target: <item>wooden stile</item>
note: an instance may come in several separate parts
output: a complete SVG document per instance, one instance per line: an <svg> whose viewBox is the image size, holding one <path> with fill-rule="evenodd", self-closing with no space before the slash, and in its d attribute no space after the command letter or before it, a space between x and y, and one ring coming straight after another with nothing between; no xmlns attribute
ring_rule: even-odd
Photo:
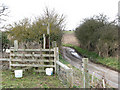
<svg viewBox="0 0 120 90"><path fill-rule="evenodd" d="M52 49L42 49L40 46L40 49L19 49L18 46L18 42L16 39L14 42L14 47L10 48L10 57L9 68L12 69L12 67L43 67L43 70L40 71L45 71L44 69L48 67L50 67L54 68L56 74L56 62L58 58L58 51L57 53L58 48L56 47ZM46 54L42 52L49 52L49 54ZM49 56L49 60L47 59ZM48 64L45 63L49 62L48 63ZM36 70L39 71L41 70Z"/></svg>

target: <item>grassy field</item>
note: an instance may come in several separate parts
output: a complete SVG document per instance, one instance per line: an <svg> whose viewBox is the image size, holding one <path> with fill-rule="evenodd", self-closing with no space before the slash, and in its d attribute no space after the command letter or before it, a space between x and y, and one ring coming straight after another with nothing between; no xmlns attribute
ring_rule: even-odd
<svg viewBox="0 0 120 90"><path fill-rule="evenodd" d="M73 31L63 31L64 35L65 33L70 34L75 32Z"/></svg>
<svg viewBox="0 0 120 90"><path fill-rule="evenodd" d="M70 44L74 45L79 46L79 44L77 38L75 36L74 31L64 31L64 33L62 39L62 43L65 44Z"/></svg>
<svg viewBox="0 0 120 90"><path fill-rule="evenodd" d="M74 48L77 52L82 54L82 55L87 57L94 62L97 63L104 65L112 69L120 71L120 67L118 63L118 59L114 57L104 57L104 58L99 56L97 53L88 51L89 50L85 50L77 46L70 44L64 44L64 46L70 47Z"/></svg>
<svg viewBox="0 0 120 90"><path fill-rule="evenodd" d="M30 71L25 72L22 78L15 78L14 73L9 70L5 70L7 71L2 71L2 88L63 88L65 87L58 78L57 75L47 76L46 77L45 73L36 73L30 70Z"/></svg>

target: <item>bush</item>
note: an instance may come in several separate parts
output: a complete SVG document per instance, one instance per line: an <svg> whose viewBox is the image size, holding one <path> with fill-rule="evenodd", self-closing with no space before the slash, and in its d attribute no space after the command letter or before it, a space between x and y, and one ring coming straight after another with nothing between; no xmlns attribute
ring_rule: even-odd
<svg viewBox="0 0 120 90"><path fill-rule="evenodd" d="M75 33L75 34L79 41L80 45L80 47L86 49L90 51L94 51L98 53L101 56L106 57L111 56L115 56L117 55L117 51L118 43L117 44L118 38L118 30L116 24L113 22L109 22L106 16L101 14L100 15L100 16L93 17L89 19L85 19L83 23L76 28Z"/></svg>
<svg viewBox="0 0 120 90"><path fill-rule="evenodd" d="M46 36L48 36L47 33L48 22L49 24L50 34L50 38L51 42L53 41L57 41L58 45L61 45L62 34L62 30L63 30L65 23L64 25L64 21L65 17L62 15L57 14L55 11L55 10L50 11L48 8L46 8L43 15L39 17L38 17L31 23L29 19L26 18L20 21L18 22L20 23L14 23L14 25L9 28L9 32L11 33L9 33L12 39L13 40L17 39L20 42L31 42L35 41L40 43L43 38L43 34L46 34Z"/></svg>

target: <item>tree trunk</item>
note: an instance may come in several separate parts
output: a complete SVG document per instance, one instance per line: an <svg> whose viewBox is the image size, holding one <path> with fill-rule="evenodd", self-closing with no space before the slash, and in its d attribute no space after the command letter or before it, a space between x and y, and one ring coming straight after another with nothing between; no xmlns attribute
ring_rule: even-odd
<svg viewBox="0 0 120 90"><path fill-rule="evenodd" d="M101 52L98 46L96 44L97 51L98 49L99 56L101 56Z"/></svg>

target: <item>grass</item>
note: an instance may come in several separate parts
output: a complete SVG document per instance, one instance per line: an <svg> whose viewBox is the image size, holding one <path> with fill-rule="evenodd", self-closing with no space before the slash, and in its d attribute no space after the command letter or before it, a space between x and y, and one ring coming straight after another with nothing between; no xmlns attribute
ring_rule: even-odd
<svg viewBox="0 0 120 90"><path fill-rule="evenodd" d="M102 59L98 59L97 63L98 62L101 63L110 67L117 70L120 70L120 66L119 66L117 58L112 57L106 58L106 57Z"/></svg>
<svg viewBox="0 0 120 90"><path fill-rule="evenodd" d="M60 55L60 62L62 62L64 64L73 69L74 72L74 79L75 77L81 77L81 80L82 80L82 71L81 70L71 65L69 62L62 58L62 55ZM102 82L102 80L97 78L97 77L94 76L94 83L93 84L90 82L90 85L92 85L92 87L95 87L95 85L97 85L99 82ZM78 85L75 84L73 85L73 88L81 88L82 87L82 82L80 82L81 84ZM89 79L91 81L92 80L92 75L91 74L89 74ZM113 88L107 84L106 84L106 88ZM97 82L97 79L99 82ZM74 82L75 83L75 82Z"/></svg>
<svg viewBox="0 0 120 90"><path fill-rule="evenodd" d="M63 31L63 33L65 33L70 34L75 32L73 31Z"/></svg>
<svg viewBox="0 0 120 90"><path fill-rule="evenodd" d="M120 66L119 66L117 58L113 57L100 57L97 53L88 51L89 50L85 50L77 46L76 46L69 44L64 44L66 45L62 45L65 46L70 47L75 49L77 52L82 54L82 55L87 57L91 60L96 63L99 63L106 66L118 71L120 71Z"/></svg>
<svg viewBox="0 0 120 90"><path fill-rule="evenodd" d="M60 62L66 65L70 64L68 63L70 62L68 62L62 58L62 57L61 53L59 56Z"/></svg>
<svg viewBox="0 0 120 90"><path fill-rule="evenodd" d="M43 73L36 73L32 71L25 72L22 78L15 78L14 73L9 70L5 70L7 71L2 71L2 88L63 88L65 87L58 78L57 75L47 76Z"/></svg>

